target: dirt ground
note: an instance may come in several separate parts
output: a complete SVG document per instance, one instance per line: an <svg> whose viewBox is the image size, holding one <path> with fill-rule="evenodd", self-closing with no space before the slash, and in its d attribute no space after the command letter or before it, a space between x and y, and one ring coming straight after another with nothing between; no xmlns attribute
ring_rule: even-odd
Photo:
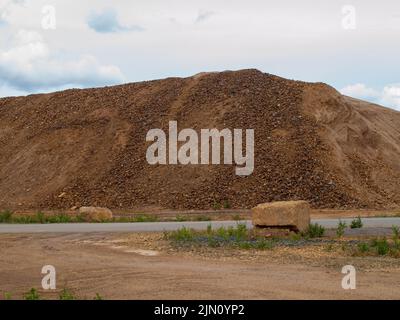
<svg viewBox="0 0 400 320"><path fill-rule="evenodd" d="M400 264L398 259L389 258L344 256L333 252L328 252L323 246L312 248L280 248L264 251L224 249L178 250L163 239L163 235L155 233L139 234L98 234L0 235L0 300L4 293L11 293L13 299L19 299L32 287L37 288L44 299L57 298L60 291L64 288L71 290L76 297L83 299L92 299L98 292L104 299L400 299ZM53 265L57 272L57 290L51 292L41 289L41 270L44 265ZM355 265L357 272L357 290L343 290L341 286L342 277L341 268L348 264Z"/></svg>

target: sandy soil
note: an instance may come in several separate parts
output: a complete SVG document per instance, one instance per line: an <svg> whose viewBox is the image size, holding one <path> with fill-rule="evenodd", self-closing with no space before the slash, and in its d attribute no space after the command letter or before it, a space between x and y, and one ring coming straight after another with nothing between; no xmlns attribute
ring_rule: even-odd
<svg viewBox="0 0 400 320"><path fill-rule="evenodd" d="M59 291L67 287L79 298L92 299L97 292L106 299L355 299L398 299L400 295L400 269L398 259L384 258L363 258L345 257L327 252L322 248L310 249L288 248L263 252L225 250L217 249L200 252L176 250L163 240L161 234L93 234L89 235L66 234L62 235L0 235L0 293L11 292L14 299L18 299L32 287L41 288L41 268L45 265L55 265L57 272L57 290L52 292L38 290L44 298L57 298ZM357 289L349 291L341 289L341 267L346 264L353 264L357 270Z"/></svg>

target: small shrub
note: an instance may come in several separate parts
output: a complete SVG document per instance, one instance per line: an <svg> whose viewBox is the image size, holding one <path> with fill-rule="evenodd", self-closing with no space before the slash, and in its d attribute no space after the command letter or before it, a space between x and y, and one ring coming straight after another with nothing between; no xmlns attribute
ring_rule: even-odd
<svg viewBox="0 0 400 320"><path fill-rule="evenodd" d="M170 234L169 232L169 239L171 239L177 241L192 241L194 237L194 231L191 229L184 227L181 228L181 229L174 231L173 230Z"/></svg>
<svg viewBox="0 0 400 320"><path fill-rule="evenodd" d="M223 208L226 209L230 209L231 207L231 206L228 200L225 200L223 203Z"/></svg>
<svg viewBox="0 0 400 320"><path fill-rule="evenodd" d="M214 210L218 210L221 209L221 204L216 201L215 200L212 206L212 207Z"/></svg>
<svg viewBox="0 0 400 320"><path fill-rule="evenodd" d="M223 227L219 227L221 228L218 228L216 232L217 236L221 238L226 241L226 239L227 241L230 237L229 233L227 229Z"/></svg>
<svg viewBox="0 0 400 320"><path fill-rule="evenodd" d="M360 216L359 215L356 219L352 220L350 227L352 229L362 228L363 226L363 224Z"/></svg>
<svg viewBox="0 0 400 320"><path fill-rule="evenodd" d="M400 238L400 230L399 226L397 226L393 225L392 228L392 232L393 236L392 236L394 240L399 240Z"/></svg>
<svg viewBox="0 0 400 320"><path fill-rule="evenodd" d="M43 212L40 211L36 213L36 218L39 223L45 223L45 216Z"/></svg>
<svg viewBox="0 0 400 320"><path fill-rule="evenodd" d="M389 253L390 247L388 241L385 239L376 239L372 241L372 245L375 249L379 256L380 255L385 255Z"/></svg>
<svg viewBox="0 0 400 320"><path fill-rule="evenodd" d="M13 212L12 212L8 210L1 212L0 215L0 223L10 223L12 219Z"/></svg>
<svg viewBox="0 0 400 320"><path fill-rule="evenodd" d="M306 236L304 237L314 238L318 238L323 236L325 232L325 228L322 226L316 223L314 224L311 223L308 228L304 235Z"/></svg>
<svg viewBox="0 0 400 320"><path fill-rule="evenodd" d="M40 300L40 297L36 289L35 288L31 288L30 291L24 294L24 299L27 300Z"/></svg>
<svg viewBox="0 0 400 320"><path fill-rule="evenodd" d="M214 248L220 246L220 244L218 240L214 237L211 235L210 234L207 240L207 242L208 246Z"/></svg>
<svg viewBox="0 0 400 320"><path fill-rule="evenodd" d="M298 241L302 239L302 234L300 233L291 233L290 235L290 239L293 241Z"/></svg>
<svg viewBox="0 0 400 320"><path fill-rule="evenodd" d="M256 248L254 249L265 250L270 249L274 246L273 245L271 241L264 240L266 239L263 239L256 241L254 247Z"/></svg>
<svg viewBox="0 0 400 320"><path fill-rule="evenodd" d="M12 294L8 292L5 292L4 295L4 299L7 300L11 300L12 298Z"/></svg>
<svg viewBox="0 0 400 320"><path fill-rule="evenodd" d="M234 238L235 241L240 241L247 238L248 234L248 230L247 229L246 224L238 223L235 229L232 227L228 228L228 232L229 236Z"/></svg>
<svg viewBox="0 0 400 320"><path fill-rule="evenodd" d="M74 300L76 299L74 295L67 289L64 288L60 294L59 296L59 300Z"/></svg>
<svg viewBox="0 0 400 320"><path fill-rule="evenodd" d="M103 297L98 293L97 292L94 298L94 300L103 300Z"/></svg>
<svg viewBox="0 0 400 320"><path fill-rule="evenodd" d="M368 244L364 242L360 243L357 245L359 252L363 253L367 253L370 249L370 248Z"/></svg>
<svg viewBox="0 0 400 320"><path fill-rule="evenodd" d="M347 226L346 222L344 222L340 220L339 221L337 228L336 233L338 237L342 237L344 234L344 232Z"/></svg>

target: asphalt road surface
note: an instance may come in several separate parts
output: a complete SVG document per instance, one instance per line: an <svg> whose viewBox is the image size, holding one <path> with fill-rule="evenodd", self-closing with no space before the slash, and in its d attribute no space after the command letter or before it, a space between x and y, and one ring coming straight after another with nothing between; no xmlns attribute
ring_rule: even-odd
<svg viewBox="0 0 400 320"><path fill-rule="evenodd" d="M192 228L196 230L205 230L210 223L213 228L235 226L239 223L245 223L248 228L252 228L252 224L249 219L244 221L216 221L194 222L162 222L140 223L74 223L52 224L0 224L0 233L79 233L102 232L157 232L177 230L183 227ZM362 218L363 225L363 230L372 229L387 229L392 227L393 225L400 226L400 218L388 217L386 218ZM337 227L339 219L313 219L311 223L317 223L328 229ZM352 219L340 219L350 225Z"/></svg>

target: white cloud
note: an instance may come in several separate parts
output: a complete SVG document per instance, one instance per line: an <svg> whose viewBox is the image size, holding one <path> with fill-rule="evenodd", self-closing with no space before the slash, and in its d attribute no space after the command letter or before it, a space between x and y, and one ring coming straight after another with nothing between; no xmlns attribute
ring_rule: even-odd
<svg viewBox="0 0 400 320"><path fill-rule="evenodd" d="M118 20L118 18L116 10L112 8L108 8L100 12L92 13L88 18L87 22L89 27L97 32L102 33L110 33L128 31L141 31L145 30L142 27L135 25L126 26L121 24Z"/></svg>
<svg viewBox="0 0 400 320"><path fill-rule="evenodd" d="M398 110L400 110L400 84L393 84L385 86L381 91L368 87L364 84L359 83L351 85L345 87L340 90L342 94L356 98L367 100L376 103Z"/></svg>
<svg viewBox="0 0 400 320"><path fill-rule="evenodd" d="M383 90L381 100L384 105L392 106L394 108L400 111L400 84L395 84L393 85L385 86Z"/></svg>
<svg viewBox="0 0 400 320"><path fill-rule="evenodd" d="M372 88L367 87L365 84L358 83L356 84L350 85L345 87L340 90L341 93L345 95L350 96L357 98L364 99L374 99L379 97L381 93Z"/></svg>
<svg viewBox="0 0 400 320"><path fill-rule="evenodd" d="M207 10L200 10L197 17L195 21L195 23L199 23L203 22L207 20L212 16L215 15L215 12Z"/></svg>
<svg viewBox="0 0 400 320"><path fill-rule="evenodd" d="M112 84L123 82L124 78L118 67L111 65L101 65L96 58L90 55L82 55L75 59L68 60L57 58L52 54L49 47L42 37L38 32L32 31L20 30L13 40L13 46L9 49L4 51L0 51L0 81L13 88L24 91L63 87L67 85L80 86L94 86Z"/></svg>
<svg viewBox="0 0 400 320"><path fill-rule="evenodd" d="M0 24L2 24L8 21L9 19L10 13L14 6L19 5L23 5L25 2L25 0L0 0Z"/></svg>

